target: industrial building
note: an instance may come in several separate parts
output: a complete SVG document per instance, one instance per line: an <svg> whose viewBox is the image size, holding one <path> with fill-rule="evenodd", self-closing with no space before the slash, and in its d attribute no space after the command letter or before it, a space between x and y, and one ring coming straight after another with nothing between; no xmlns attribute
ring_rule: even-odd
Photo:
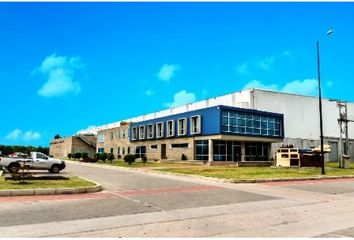
<svg viewBox="0 0 354 240"><path fill-rule="evenodd" d="M299 148L318 147L320 143L319 110L317 97L256 89L249 89L157 112L89 129L79 131L78 134L97 134L97 152L109 152L121 157L128 154L146 155L148 159L180 159L211 161L221 162L226 161L267 161L273 159L275 150L283 144L291 144ZM324 142L331 146L332 152L326 155L326 161L338 161L343 148L340 143L339 113L338 102L328 99L323 99L323 128ZM354 127L349 121L348 136L348 155L354 160ZM347 119L354 119L354 103L347 102Z"/></svg>
<svg viewBox="0 0 354 240"><path fill-rule="evenodd" d="M49 155L50 155L57 158L67 157L69 153L73 154L74 153L87 153L89 157L93 157L96 151L96 135L92 134L79 134L75 136L66 137L62 138L54 139L50 142Z"/></svg>

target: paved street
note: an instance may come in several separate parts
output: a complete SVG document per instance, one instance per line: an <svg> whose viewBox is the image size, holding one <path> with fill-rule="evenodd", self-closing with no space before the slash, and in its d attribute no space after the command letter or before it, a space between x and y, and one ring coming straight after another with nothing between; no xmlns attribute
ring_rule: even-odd
<svg viewBox="0 0 354 240"><path fill-rule="evenodd" d="M354 236L354 179L292 182L278 182L259 184L236 184L217 182L204 179L144 172L98 165L75 163L68 163L65 173L83 177L102 184L104 191L97 193L73 195L13 197L0 198L0 234L4 237L160 237L317 237Z"/></svg>

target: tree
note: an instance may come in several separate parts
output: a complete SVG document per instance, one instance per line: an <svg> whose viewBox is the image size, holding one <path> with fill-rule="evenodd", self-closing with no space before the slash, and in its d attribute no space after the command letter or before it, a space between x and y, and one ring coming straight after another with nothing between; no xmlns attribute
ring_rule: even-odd
<svg viewBox="0 0 354 240"><path fill-rule="evenodd" d="M54 137L54 139L60 139L62 137L58 134L57 133Z"/></svg>

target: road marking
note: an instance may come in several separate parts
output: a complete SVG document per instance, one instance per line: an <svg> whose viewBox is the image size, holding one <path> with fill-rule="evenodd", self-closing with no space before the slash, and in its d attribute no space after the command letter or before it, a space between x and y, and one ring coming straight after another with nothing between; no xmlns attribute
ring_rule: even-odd
<svg viewBox="0 0 354 240"><path fill-rule="evenodd" d="M260 183L258 183L264 185L277 186L282 186L295 185L299 185L324 183L328 183L345 182L353 182L354 180L354 178L343 178L339 179L325 179L307 180L298 180L280 181Z"/></svg>
<svg viewBox="0 0 354 240"><path fill-rule="evenodd" d="M171 193L188 192L203 191L221 189L223 188L221 187L206 185L202 185L198 186L191 186L183 187L167 188L147 189L128 190L120 191L113 192L123 196L129 196L148 195L164 193Z"/></svg>
<svg viewBox="0 0 354 240"><path fill-rule="evenodd" d="M206 185L199 186L192 186L184 187L166 188L144 189L126 190L110 192L106 192L75 194L50 195L44 195L22 196L4 197L0 197L0 203L23 202L34 202L51 201L72 200L95 199L115 198L120 197L124 197L144 195L148 195L164 193L192 192L199 191L203 191L221 189L221 187L212 186Z"/></svg>

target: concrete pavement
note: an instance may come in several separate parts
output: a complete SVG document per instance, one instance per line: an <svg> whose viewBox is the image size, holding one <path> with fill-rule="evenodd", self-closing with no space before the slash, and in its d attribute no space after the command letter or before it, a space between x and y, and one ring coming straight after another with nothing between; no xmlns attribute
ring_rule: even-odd
<svg viewBox="0 0 354 240"><path fill-rule="evenodd" d="M341 181L323 182L323 181L281 184L235 184L209 181L204 179L190 178L183 176L163 175L156 173L144 173L136 171L109 168L93 165L68 163L68 173L82 176L102 184L106 191L81 198L70 199L32 200L9 202L1 202L0 215L10 217L0 221L0 233L6 237L41 237L45 236L58 237L211 237L305 237L337 235L349 236L354 226L354 197L353 178Z"/></svg>

